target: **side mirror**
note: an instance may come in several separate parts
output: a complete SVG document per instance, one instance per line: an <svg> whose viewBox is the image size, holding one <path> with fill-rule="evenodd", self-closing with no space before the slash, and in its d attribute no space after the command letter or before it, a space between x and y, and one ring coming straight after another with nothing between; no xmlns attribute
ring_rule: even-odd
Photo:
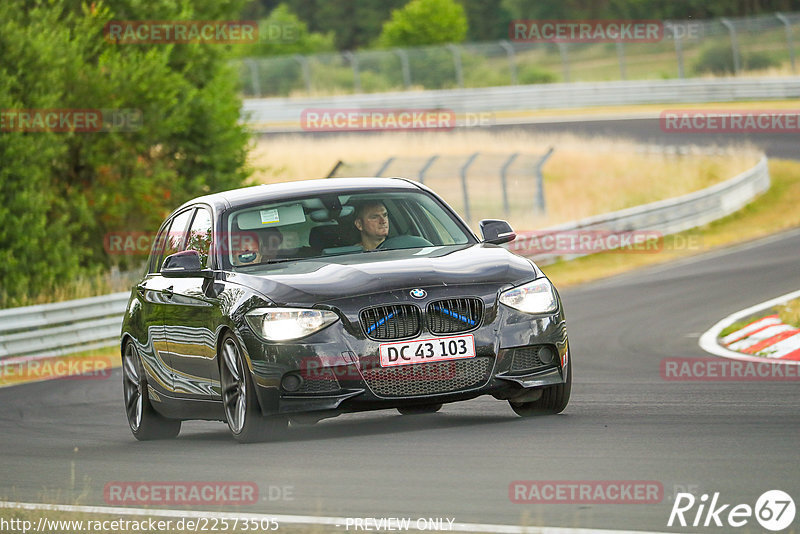
<svg viewBox="0 0 800 534"><path fill-rule="evenodd" d="M166 257L162 266L161 273L164 277L179 278L198 277L213 278L213 270L203 268L199 253L195 250L188 250L179 252Z"/></svg>
<svg viewBox="0 0 800 534"><path fill-rule="evenodd" d="M495 244L500 244L512 241L516 238L516 235L508 222L503 220L498 220L488 219L480 221L480 229L485 242Z"/></svg>

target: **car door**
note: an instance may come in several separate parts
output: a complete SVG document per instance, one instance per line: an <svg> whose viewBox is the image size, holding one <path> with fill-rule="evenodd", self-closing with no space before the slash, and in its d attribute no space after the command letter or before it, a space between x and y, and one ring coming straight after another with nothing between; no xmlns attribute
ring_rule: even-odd
<svg viewBox="0 0 800 534"><path fill-rule="evenodd" d="M216 363L215 331L220 321L219 304L213 293L213 280L199 276L171 278L171 294L165 307L164 325L174 376L174 390L179 396L194 399L209 399L215 396L212 390L212 376L216 375L212 368ZM194 210L193 217L184 241L181 245L181 250L198 250L204 268L211 267L212 213L207 207L202 206Z"/></svg>
<svg viewBox="0 0 800 534"><path fill-rule="evenodd" d="M174 381L173 360L170 353L164 326L165 315L171 299L174 282L160 274L160 268L164 257L175 250L175 236L183 236L190 219L191 211L184 211L167 221L156 239L151 256L146 277L137 287L138 299L142 309L140 315L144 324L140 331L147 332L147 339L140 343L140 351L143 357L143 365L148 378L148 385L158 394L174 396Z"/></svg>

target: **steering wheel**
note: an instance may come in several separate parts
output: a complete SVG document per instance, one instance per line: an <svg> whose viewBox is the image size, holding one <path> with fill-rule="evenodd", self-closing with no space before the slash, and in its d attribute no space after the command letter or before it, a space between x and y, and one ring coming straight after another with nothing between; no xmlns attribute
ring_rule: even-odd
<svg viewBox="0 0 800 534"><path fill-rule="evenodd" d="M400 235L385 239L375 248L377 249L387 250L393 248L409 248L433 246L431 242L424 238L418 236L406 235Z"/></svg>

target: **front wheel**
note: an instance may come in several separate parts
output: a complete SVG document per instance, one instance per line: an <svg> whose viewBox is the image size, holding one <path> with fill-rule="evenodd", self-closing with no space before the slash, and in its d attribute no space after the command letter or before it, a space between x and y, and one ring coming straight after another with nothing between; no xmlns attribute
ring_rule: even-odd
<svg viewBox="0 0 800 534"><path fill-rule="evenodd" d="M541 397L535 401L523 402L516 402L509 400L509 404L516 414L522 417L526 417L557 414L563 411L566 407L569 401L571 393L572 375L573 373L571 359L567 371L567 380L563 383L543 388Z"/></svg>
<svg viewBox="0 0 800 534"><path fill-rule="evenodd" d="M230 430L236 440L243 443L259 442L275 436L279 431L285 429L288 424L287 418L277 417L266 418L261 413L252 378L244 358L243 353L235 339L231 334L227 334L222 342L220 372L224 410L227 423Z"/></svg>
<svg viewBox="0 0 800 534"><path fill-rule="evenodd" d="M127 419L131 430L135 438L140 441L175 438L179 434L181 426L181 420L167 419L155 411L150 402L149 393L144 371L140 358L132 342L128 341L125 345L122 358L123 376L123 392Z"/></svg>

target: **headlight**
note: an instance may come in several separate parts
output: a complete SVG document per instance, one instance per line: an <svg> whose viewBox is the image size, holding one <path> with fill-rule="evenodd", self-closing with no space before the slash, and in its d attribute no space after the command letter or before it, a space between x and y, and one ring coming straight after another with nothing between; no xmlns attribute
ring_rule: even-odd
<svg viewBox="0 0 800 534"><path fill-rule="evenodd" d="M508 290L502 293L499 299L501 303L508 306L527 313L551 313L556 311L558 307L557 299L552 285L547 278L541 278L531 282Z"/></svg>
<svg viewBox="0 0 800 534"><path fill-rule="evenodd" d="M281 341L302 338L320 330L337 321L338 317L335 313L323 310L292 308L259 308L246 313L246 320L258 335L269 341Z"/></svg>

